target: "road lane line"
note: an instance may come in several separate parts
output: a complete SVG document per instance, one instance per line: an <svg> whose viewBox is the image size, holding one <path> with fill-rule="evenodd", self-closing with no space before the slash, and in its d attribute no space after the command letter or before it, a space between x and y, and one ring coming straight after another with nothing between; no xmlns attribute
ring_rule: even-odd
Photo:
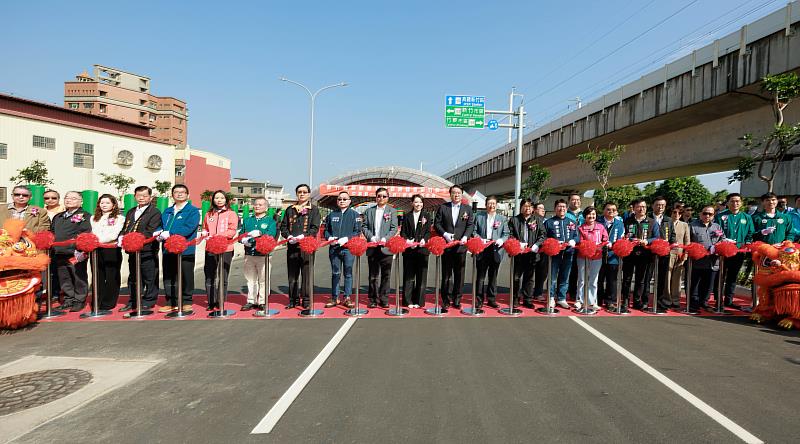
<svg viewBox="0 0 800 444"><path fill-rule="evenodd" d="M758 438L688 391L625 349L609 338L580 319L574 316L569 316L572 320L657 380L711 418L727 429L743 441L749 444L763 444L763 441Z"/></svg>
<svg viewBox="0 0 800 444"><path fill-rule="evenodd" d="M271 432L274 427L284 414L332 353L348 332L357 319L353 317L346 320L345 322L321 351L293 383L270 410L255 427L250 434L267 434Z"/></svg>

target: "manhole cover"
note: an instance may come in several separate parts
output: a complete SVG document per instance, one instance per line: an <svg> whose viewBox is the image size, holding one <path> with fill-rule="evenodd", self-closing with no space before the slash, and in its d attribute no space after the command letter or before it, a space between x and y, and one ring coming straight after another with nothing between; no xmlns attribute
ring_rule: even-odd
<svg viewBox="0 0 800 444"><path fill-rule="evenodd" d="M77 369L53 369L26 373L0 378L0 416L6 415L34 407L46 404L66 396L80 389L92 381L92 374L86 371Z"/></svg>

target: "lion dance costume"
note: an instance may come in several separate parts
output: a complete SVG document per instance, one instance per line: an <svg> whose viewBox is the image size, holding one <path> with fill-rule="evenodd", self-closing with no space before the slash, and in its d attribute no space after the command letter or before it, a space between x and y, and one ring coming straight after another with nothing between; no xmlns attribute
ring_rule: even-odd
<svg viewBox="0 0 800 444"><path fill-rule="evenodd" d="M774 245L762 244L757 246L753 253L753 261L760 266L754 280L758 287L759 302L750 318L759 323L779 318L778 326L788 329L800 329L800 252L795 243L786 240L782 243Z"/></svg>
<svg viewBox="0 0 800 444"><path fill-rule="evenodd" d="M41 272L46 269L50 259L44 252L38 250L32 241L23 234L24 221L11 219L6 221L0 232L0 329L17 329L36 321L37 308L35 292L41 283Z"/></svg>

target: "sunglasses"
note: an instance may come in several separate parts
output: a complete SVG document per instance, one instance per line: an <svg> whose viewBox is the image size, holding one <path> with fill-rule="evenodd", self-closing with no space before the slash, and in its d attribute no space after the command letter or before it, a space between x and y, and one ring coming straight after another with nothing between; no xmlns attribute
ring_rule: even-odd
<svg viewBox="0 0 800 444"><path fill-rule="evenodd" d="M714 213L712 212L704 212L701 214L708 216L714 216Z"/></svg>
<svg viewBox="0 0 800 444"><path fill-rule="evenodd" d="M57 197L45 197L42 199L47 200L56 200L59 198Z"/></svg>
<svg viewBox="0 0 800 444"><path fill-rule="evenodd" d="M351 199L347 198L338 198L337 201L348 201Z"/></svg>
<svg viewBox="0 0 800 444"><path fill-rule="evenodd" d="M28 194L18 193L13 193L13 197L29 197L32 195Z"/></svg>

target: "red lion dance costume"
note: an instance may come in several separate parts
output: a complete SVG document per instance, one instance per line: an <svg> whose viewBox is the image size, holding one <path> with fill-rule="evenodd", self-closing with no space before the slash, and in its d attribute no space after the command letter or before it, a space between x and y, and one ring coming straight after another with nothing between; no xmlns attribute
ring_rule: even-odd
<svg viewBox="0 0 800 444"><path fill-rule="evenodd" d="M46 269L50 260L48 256L37 249L33 242L23 235L24 222L20 220L7 220L0 232L0 329L18 329L35 321L37 317L37 308L35 291L41 283L40 273Z"/></svg>
<svg viewBox="0 0 800 444"><path fill-rule="evenodd" d="M785 241L781 244L772 245L764 244L758 245L753 254L754 262L760 266L754 280L757 285L759 298L758 304L750 318L759 323L777 318L781 318L778 323L780 327L788 329L800 329L800 252L795 244L789 241Z"/></svg>

